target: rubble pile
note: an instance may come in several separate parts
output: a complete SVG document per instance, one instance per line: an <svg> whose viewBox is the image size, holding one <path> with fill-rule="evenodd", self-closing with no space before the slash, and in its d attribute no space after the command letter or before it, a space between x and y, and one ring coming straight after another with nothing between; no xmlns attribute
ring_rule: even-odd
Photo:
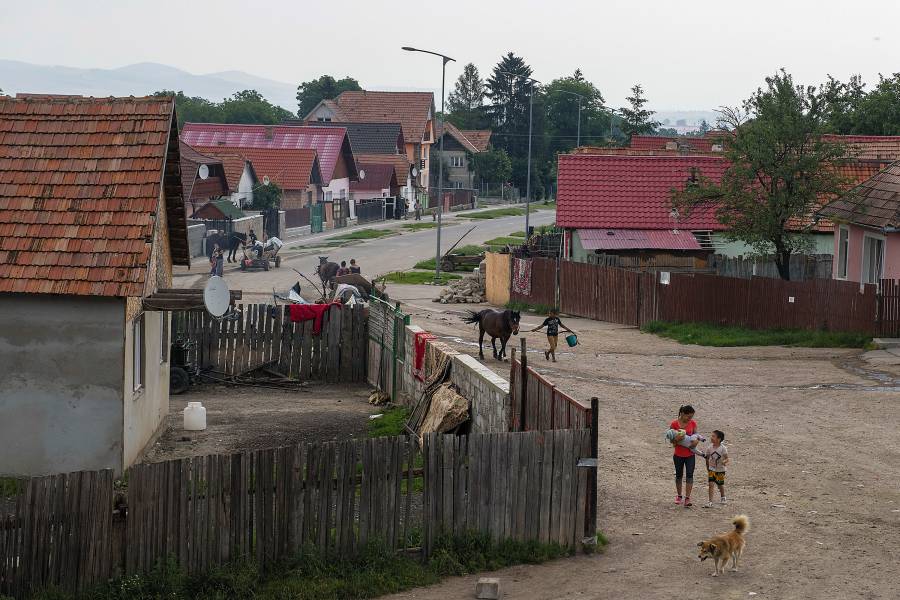
<svg viewBox="0 0 900 600"><path fill-rule="evenodd" d="M447 288L440 292L440 296L432 301L444 304L455 303L481 303L485 301L485 264L483 261L478 269L474 269L474 276L468 276L461 279L451 281Z"/></svg>

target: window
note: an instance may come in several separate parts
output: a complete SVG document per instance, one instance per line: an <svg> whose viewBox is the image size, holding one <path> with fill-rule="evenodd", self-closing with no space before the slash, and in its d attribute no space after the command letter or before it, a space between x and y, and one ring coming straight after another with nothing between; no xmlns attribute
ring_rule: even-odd
<svg viewBox="0 0 900 600"><path fill-rule="evenodd" d="M325 191L325 197L324 201L327 202L332 202L333 195L332 191Z"/></svg>
<svg viewBox="0 0 900 600"><path fill-rule="evenodd" d="M450 166L459 168L464 166L463 163L463 157L459 155L450 155Z"/></svg>
<svg viewBox="0 0 900 600"><path fill-rule="evenodd" d="M133 363L132 367L133 377L133 387L134 391L138 391L143 387L144 383L145 354L144 345L145 336L144 315L142 314L133 320Z"/></svg>
<svg viewBox="0 0 900 600"><path fill-rule="evenodd" d="M168 362L169 350L169 313L165 311L159 312L161 319L160 352L160 363L163 364Z"/></svg>
<svg viewBox="0 0 900 600"><path fill-rule="evenodd" d="M341 191L340 189L340 199L343 200L347 198L347 191L346 189L342 189Z"/></svg>
<svg viewBox="0 0 900 600"><path fill-rule="evenodd" d="M884 239L882 238L864 235L863 254L862 275L861 282L871 284L879 284L882 277L883 269Z"/></svg>
<svg viewBox="0 0 900 600"><path fill-rule="evenodd" d="M330 122L333 120L329 117L318 117L317 120L319 122Z"/></svg>
<svg viewBox="0 0 900 600"><path fill-rule="evenodd" d="M837 279L846 279L847 277L848 254L849 248L849 230L844 226L839 226L838 249Z"/></svg>

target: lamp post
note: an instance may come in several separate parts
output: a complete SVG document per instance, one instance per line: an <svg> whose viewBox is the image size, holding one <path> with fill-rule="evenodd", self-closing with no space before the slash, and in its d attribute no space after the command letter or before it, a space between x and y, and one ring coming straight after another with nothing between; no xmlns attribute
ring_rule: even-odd
<svg viewBox="0 0 900 600"><path fill-rule="evenodd" d="M445 75L447 62L456 60L445 55L436 52L405 46L401 50L412 52L420 52L437 56L442 58L441 112L439 154L438 208L436 206L437 214L437 231L435 277L434 282L438 283L440 279L441 257L441 233L443 198L443 145L444 133L443 129L444 117Z"/></svg>
<svg viewBox="0 0 900 600"><path fill-rule="evenodd" d="M526 203L525 228L526 242L530 237L529 221L530 223L531 173L532 138L534 83L541 84L541 82L537 80L519 73L515 73L503 71L496 71L503 74L527 80L530 84L531 91L529 102L529 122L528 145L527 173L526 190Z"/></svg>
<svg viewBox="0 0 900 600"><path fill-rule="evenodd" d="M580 135L581 115L582 101L586 97L577 93L565 90L558 90L558 91L578 97L578 111L577 130L577 134L576 147L580 147Z"/></svg>

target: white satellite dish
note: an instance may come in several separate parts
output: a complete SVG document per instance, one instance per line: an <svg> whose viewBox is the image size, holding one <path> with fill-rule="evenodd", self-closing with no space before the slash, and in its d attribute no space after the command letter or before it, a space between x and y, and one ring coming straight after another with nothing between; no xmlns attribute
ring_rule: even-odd
<svg viewBox="0 0 900 600"><path fill-rule="evenodd" d="M365 171L361 169L358 174L359 176L359 180L364 180L366 176L366 175Z"/></svg>
<svg viewBox="0 0 900 600"><path fill-rule="evenodd" d="M419 173L418 169L414 167L413 167L411 171L413 177L417 177Z"/></svg>
<svg viewBox="0 0 900 600"><path fill-rule="evenodd" d="M204 290L204 304L208 312L216 317L220 317L226 314L230 305L230 293L227 284L223 278L218 276L213 276L209 278Z"/></svg>
<svg viewBox="0 0 900 600"><path fill-rule="evenodd" d="M265 186L269 186L270 184L270 179L266 174L263 178L263 185Z"/></svg>
<svg viewBox="0 0 900 600"><path fill-rule="evenodd" d="M205 164L200 164L198 171L198 175L201 180L206 180L209 176L209 167Z"/></svg>

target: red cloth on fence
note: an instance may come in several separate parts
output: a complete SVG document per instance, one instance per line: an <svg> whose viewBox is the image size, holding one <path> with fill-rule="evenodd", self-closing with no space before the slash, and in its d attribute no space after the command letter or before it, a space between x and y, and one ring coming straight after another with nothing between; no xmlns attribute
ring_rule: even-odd
<svg viewBox="0 0 900 600"><path fill-rule="evenodd" d="M415 354L414 357L414 376L421 381L424 381L424 375L422 371L424 361L426 346L428 340L435 339L434 335L427 332L419 332L415 334L414 345Z"/></svg>
<svg viewBox="0 0 900 600"><path fill-rule="evenodd" d="M328 304L293 304L289 306L290 316L292 322L299 322L313 320L313 335L317 335L321 332L323 316L331 307L341 308L341 303L337 302Z"/></svg>

